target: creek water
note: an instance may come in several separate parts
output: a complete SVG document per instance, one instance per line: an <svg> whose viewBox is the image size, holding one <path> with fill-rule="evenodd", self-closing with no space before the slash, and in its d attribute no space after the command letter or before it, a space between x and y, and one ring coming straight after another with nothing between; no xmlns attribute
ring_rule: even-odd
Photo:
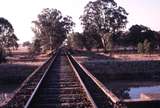
<svg viewBox="0 0 160 108"><path fill-rule="evenodd" d="M139 98L141 93L160 93L160 85L154 85L156 86L152 86L138 87L132 87L128 88L131 90L127 91L129 95L129 96L131 99L138 98Z"/></svg>
<svg viewBox="0 0 160 108"><path fill-rule="evenodd" d="M108 88L117 96L122 99L136 99L140 98L140 94L143 93L158 93L159 95L160 91L160 82L148 81L139 81L141 82L135 81L114 81L116 82L112 81L114 82L105 82L105 84L107 87Z"/></svg>

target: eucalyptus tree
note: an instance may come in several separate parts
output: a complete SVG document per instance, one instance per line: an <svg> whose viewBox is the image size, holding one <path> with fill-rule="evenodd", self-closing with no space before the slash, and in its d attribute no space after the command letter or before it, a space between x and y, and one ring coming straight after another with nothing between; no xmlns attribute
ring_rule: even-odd
<svg viewBox="0 0 160 108"><path fill-rule="evenodd" d="M24 42L23 43L23 47L27 47L31 46L31 42L30 41L26 41Z"/></svg>
<svg viewBox="0 0 160 108"><path fill-rule="evenodd" d="M18 39L16 35L14 34L14 30L12 25L11 24L7 19L0 17L0 63L4 61L5 61L6 53L6 51L9 51L9 53L11 52L10 48L18 48L18 42L17 44Z"/></svg>
<svg viewBox="0 0 160 108"><path fill-rule="evenodd" d="M46 49L52 49L56 48L61 45L64 40L66 39L66 35L71 31L73 26L74 26L74 22L73 22L71 17L69 16L62 16L62 14L59 10L55 9L52 9L46 8L42 10L42 12L38 15L38 19L35 21L33 21L34 25L34 27L32 29L35 34L37 40L38 38L40 41L41 46L45 48Z"/></svg>
<svg viewBox="0 0 160 108"><path fill-rule="evenodd" d="M131 45L136 46L139 42L142 43L146 40L148 40L151 44L151 46L152 48L156 46L156 40L157 42L156 36L157 38L157 33L149 28L150 27L147 27L143 25L136 25L138 24L134 25L129 29L129 32L128 37Z"/></svg>
<svg viewBox="0 0 160 108"><path fill-rule="evenodd" d="M83 49L84 45L84 37L82 33L77 32L74 32L70 33L67 37L67 43L69 48L78 49Z"/></svg>
<svg viewBox="0 0 160 108"><path fill-rule="evenodd" d="M13 49L14 47L17 48L18 46L18 42L17 44L18 39L16 35L15 36L13 27L10 22L6 19L1 17L0 20L0 47L3 48L7 49L12 47Z"/></svg>
<svg viewBox="0 0 160 108"><path fill-rule="evenodd" d="M127 17L128 13L126 11L123 7L117 5L117 3L113 0L98 0L94 1L91 1L85 6L83 15L79 18L81 19L84 30L85 31L89 31L93 32L94 29L94 33L96 32L101 40L101 42L103 45L104 50L105 52L107 48L106 37L107 39L106 33L111 35L119 31L125 27L127 23ZM109 35L108 35L109 37L111 36ZM111 40L110 38L109 40ZM110 43L112 43L111 41Z"/></svg>

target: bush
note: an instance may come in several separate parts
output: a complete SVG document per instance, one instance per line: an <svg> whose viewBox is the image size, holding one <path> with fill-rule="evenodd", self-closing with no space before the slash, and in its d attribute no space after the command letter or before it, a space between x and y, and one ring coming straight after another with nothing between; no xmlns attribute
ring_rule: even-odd
<svg viewBox="0 0 160 108"><path fill-rule="evenodd" d="M143 44L144 48L144 53L148 53L147 54L151 52L151 43L146 39Z"/></svg>
<svg viewBox="0 0 160 108"><path fill-rule="evenodd" d="M0 63L5 62L6 62L6 53L4 49L2 48L0 48Z"/></svg>
<svg viewBox="0 0 160 108"><path fill-rule="evenodd" d="M145 41L142 43L138 43L137 48L138 53L142 53L140 54L144 53L147 54L151 52L151 44L146 38Z"/></svg>
<svg viewBox="0 0 160 108"><path fill-rule="evenodd" d="M138 43L137 48L138 53L142 54L143 52L144 54L144 47L142 43Z"/></svg>

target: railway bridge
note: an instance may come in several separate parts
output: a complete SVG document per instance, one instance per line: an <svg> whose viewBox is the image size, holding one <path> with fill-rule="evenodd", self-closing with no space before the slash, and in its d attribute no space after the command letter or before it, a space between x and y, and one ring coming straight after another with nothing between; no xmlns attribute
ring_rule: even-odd
<svg viewBox="0 0 160 108"><path fill-rule="evenodd" d="M15 96L13 98L4 108L138 108L133 104L128 104L129 102L126 104L120 99L117 97L108 89L95 77L72 57L68 52L62 49L58 49L60 50L55 51L48 60L28 77L17 91ZM142 103L141 108L143 108L145 106Z"/></svg>

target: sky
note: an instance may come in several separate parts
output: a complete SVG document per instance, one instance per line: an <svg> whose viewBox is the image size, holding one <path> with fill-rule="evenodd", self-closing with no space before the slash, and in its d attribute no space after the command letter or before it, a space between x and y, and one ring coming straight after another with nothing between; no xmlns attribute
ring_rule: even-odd
<svg viewBox="0 0 160 108"><path fill-rule="evenodd" d="M4 17L5 18L13 25L15 32L15 33L19 39L19 43L21 43L25 41L32 41L34 36L33 31L32 33L31 27L33 26L31 22L37 19L37 15L41 12L43 8L55 8L61 11L63 15L67 15L72 16L73 20L76 24L75 31L77 31L81 32L82 30L82 25L81 27L79 18L83 13L84 6L91 0L0 0L1 5L0 8L0 17ZM119 5L125 8L128 13L129 13L128 18L129 23L127 24L127 28L131 27L134 24L142 24L149 27L154 30L160 31L160 13L159 15L160 7L160 0L115 0L118 4Z"/></svg>
<svg viewBox="0 0 160 108"><path fill-rule="evenodd" d="M149 27L153 30L160 31L160 12L159 14L160 10L160 0L115 0L118 4L119 5L125 8L128 13L129 13L128 18L129 23L127 24L127 28L128 28L135 24L141 24Z"/></svg>

